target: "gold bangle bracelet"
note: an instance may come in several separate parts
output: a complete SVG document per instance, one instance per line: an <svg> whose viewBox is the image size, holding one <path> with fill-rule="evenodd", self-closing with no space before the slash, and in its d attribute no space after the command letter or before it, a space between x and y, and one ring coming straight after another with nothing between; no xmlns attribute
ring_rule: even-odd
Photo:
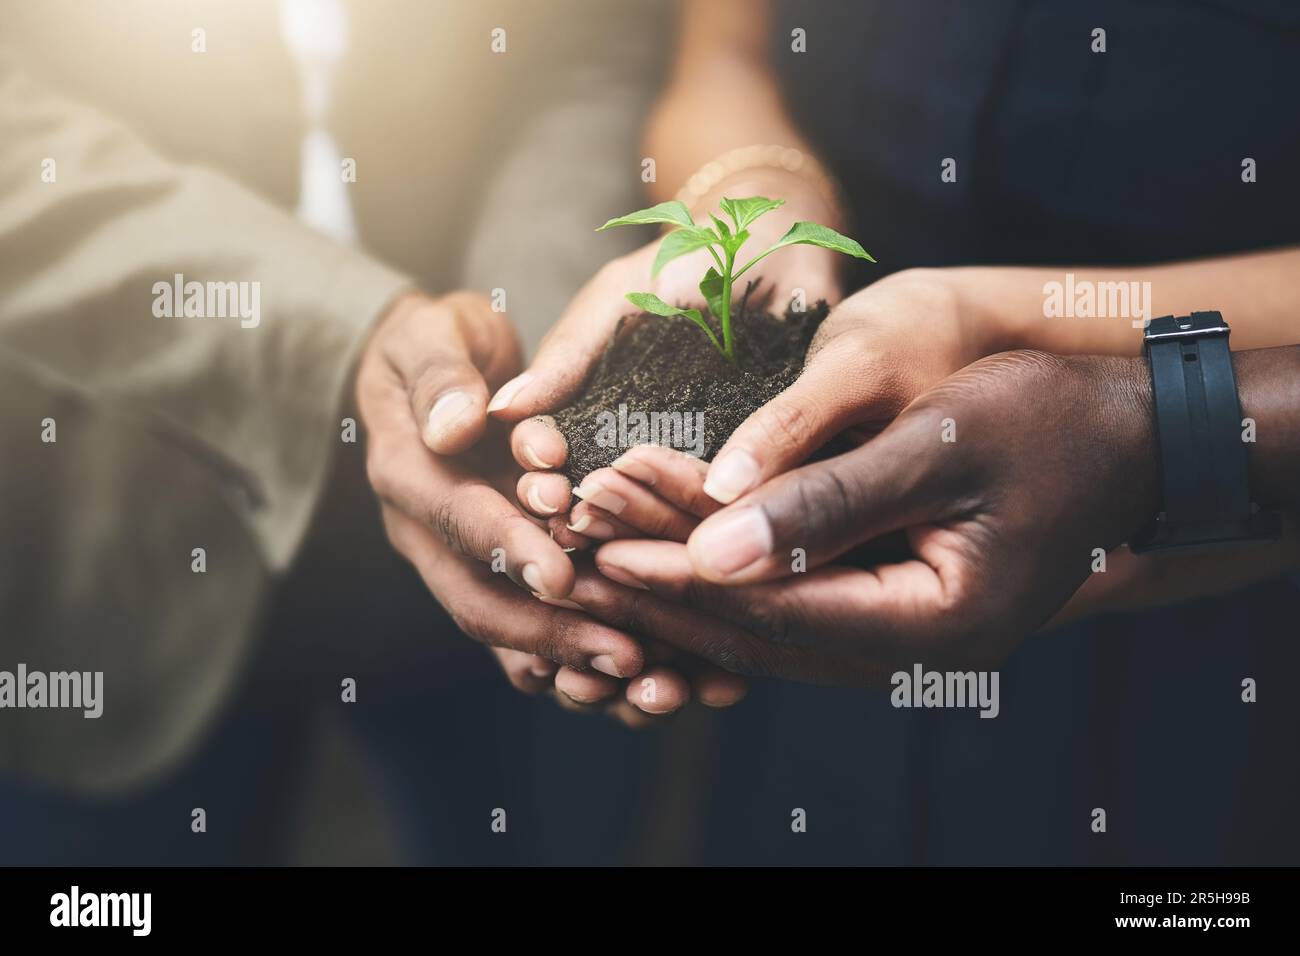
<svg viewBox="0 0 1300 956"><path fill-rule="evenodd" d="M842 201L842 192L836 180L813 156L793 147L758 144L733 149L705 164L688 178L675 197L684 204L693 215L700 200L730 176L750 170L765 169L780 169L795 174L813 186L838 217L843 218L845 206Z"/></svg>

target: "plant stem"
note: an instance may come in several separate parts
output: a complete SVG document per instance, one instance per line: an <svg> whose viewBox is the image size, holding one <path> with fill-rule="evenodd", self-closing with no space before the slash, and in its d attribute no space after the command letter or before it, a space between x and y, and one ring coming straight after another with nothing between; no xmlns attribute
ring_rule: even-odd
<svg viewBox="0 0 1300 956"><path fill-rule="evenodd" d="M726 257L725 268L722 275L722 288L721 292L722 314L719 318L722 324L723 340L723 354L730 361L734 361L734 354L731 325L731 295L733 278L732 273L735 260L735 251L729 251Z"/></svg>

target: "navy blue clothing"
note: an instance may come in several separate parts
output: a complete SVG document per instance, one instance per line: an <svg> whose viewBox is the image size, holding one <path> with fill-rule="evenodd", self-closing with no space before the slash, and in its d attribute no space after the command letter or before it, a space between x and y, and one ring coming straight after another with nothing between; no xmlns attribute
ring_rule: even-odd
<svg viewBox="0 0 1300 956"><path fill-rule="evenodd" d="M967 264L1142 264L1272 247L1300 242L1300 124L1293 119L1300 88L1300 5L1264 2L1223 4L1130 1L1082 5L1046 2L776 3L771 50L793 116L841 179L854 207L854 234L881 262L858 272L863 283L907 267ZM764 688L772 716L764 734L755 735L741 710L726 715L728 770L718 774L714 859L779 862L820 861L971 863L1295 863L1300 860L1300 702L1288 687L1296 663L1300 589L1278 580L1234 596L1144 614L1098 619L1028 643L1002 668L1002 716L984 721L965 711L904 712L851 693L786 687ZM747 844L729 818L773 814L811 802L808 840L756 825ZM1108 810L1108 833L1095 836L1088 827L1095 806ZM1241 680L1259 681L1259 703L1242 703ZM765 763L773 779L760 786L743 768ZM791 29L806 30L807 53L791 52ZM1258 182L1242 182L1242 160L1257 162ZM956 159L956 183L941 181L941 162ZM1093 28L1106 30L1106 53L1092 52Z"/></svg>
<svg viewBox="0 0 1300 956"><path fill-rule="evenodd" d="M1149 0L1072 4L1043 0L817 3L780 1L773 23L773 60L797 123L840 176L853 203L856 236L881 262L860 272L864 282L908 266L974 264L1139 264L1258 249L1300 241L1300 125L1294 118L1300 87L1300 4L1269 0L1214 3ZM807 53L790 52L790 30L807 30ZM1248 185L1241 180L1243 158L1256 159L1259 179ZM940 162L957 160L957 182L941 182ZM1105 29L1106 53L1092 53L1093 28Z"/></svg>

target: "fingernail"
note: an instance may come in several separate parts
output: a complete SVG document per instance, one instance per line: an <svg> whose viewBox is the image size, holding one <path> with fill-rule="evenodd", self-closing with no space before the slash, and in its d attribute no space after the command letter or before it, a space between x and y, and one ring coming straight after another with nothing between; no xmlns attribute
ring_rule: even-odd
<svg viewBox="0 0 1300 956"><path fill-rule="evenodd" d="M643 590L650 590L647 586L626 569L598 560L597 567L601 574L622 585Z"/></svg>
<svg viewBox="0 0 1300 956"><path fill-rule="evenodd" d="M570 600L562 598L554 598L538 593L534 593L535 597L542 602L551 605L564 608L578 610L583 610L580 605Z"/></svg>
<svg viewBox="0 0 1300 956"><path fill-rule="evenodd" d="M542 497L537 481L533 481L529 487L526 497L529 506L533 511L545 514L553 514L558 512L558 506L553 506Z"/></svg>
<svg viewBox="0 0 1300 956"><path fill-rule="evenodd" d="M773 544L771 528L763 513L756 507L743 507L731 513L724 513L707 520L698 527L690 540L691 553L709 569L722 576L732 575L771 553Z"/></svg>
<svg viewBox="0 0 1300 956"><path fill-rule="evenodd" d="M759 478L759 465L751 455L742 449L737 448L726 451L712 463L703 486L704 491L715 500L724 504L728 504L735 500L755 485Z"/></svg>
<svg viewBox="0 0 1300 956"><path fill-rule="evenodd" d="M595 670L612 677L623 677L611 655L599 655L591 659L591 667Z"/></svg>
<svg viewBox="0 0 1300 956"><path fill-rule="evenodd" d="M572 524L567 525L568 529L576 533L603 540L609 540L615 537L616 531L608 522L595 518L588 514L583 514Z"/></svg>
<svg viewBox="0 0 1300 956"><path fill-rule="evenodd" d="M526 584L531 590L540 594L546 592L538 565L534 563L529 563L524 565L521 571L521 576Z"/></svg>
<svg viewBox="0 0 1300 956"><path fill-rule="evenodd" d="M426 424L426 439L431 443L436 443L442 439L447 431L458 421L467 408L473 404L473 398L466 392L458 390L446 393L437 399L430 410Z"/></svg>
<svg viewBox="0 0 1300 956"><path fill-rule="evenodd" d="M627 505L626 500L598 483L589 483L574 490L573 494L582 499L615 515L619 514Z"/></svg>
<svg viewBox="0 0 1300 956"><path fill-rule="evenodd" d="M546 679L553 676L556 671L555 665L549 662L541 661L530 666L530 671L534 677Z"/></svg>
<svg viewBox="0 0 1300 956"><path fill-rule="evenodd" d="M523 373L504 384L496 393L487 407L487 411L496 411L508 407L523 388L529 384L533 378L532 373Z"/></svg>
<svg viewBox="0 0 1300 956"><path fill-rule="evenodd" d="M558 466L548 462L543 459L529 443L523 443L521 447L521 456L533 467L540 470L550 470ZM492 409L491 405L488 409Z"/></svg>
<svg viewBox="0 0 1300 956"><path fill-rule="evenodd" d="M632 459L627 454L612 462L611 467L623 474L646 485L653 486L657 479L656 473L648 464Z"/></svg>

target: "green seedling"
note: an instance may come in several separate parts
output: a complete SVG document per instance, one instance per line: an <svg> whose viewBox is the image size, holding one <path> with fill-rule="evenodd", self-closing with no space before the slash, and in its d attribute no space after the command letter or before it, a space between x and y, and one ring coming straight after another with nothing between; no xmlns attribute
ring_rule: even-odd
<svg viewBox="0 0 1300 956"><path fill-rule="evenodd" d="M626 298L643 311L662 316L684 316L701 328L718 351L729 361L735 361L731 308L733 284L758 262L779 249L798 244L810 244L873 262L873 258L855 241L827 227L812 222L795 222L781 239L736 269L736 255L750 235L748 227L761 216L783 205L785 200L751 197L742 199L721 199L720 208L731 220L731 225L711 214L712 227L696 225L684 203L669 201L606 222L598 231L621 225L664 224L674 228L663 239L652 267L651 278L656 277L665 264L683 255L707 248L715 262L698 285L710 312L719 322L722 332L721 343L699 309L682 309L667 304L654 294L641 292L627 293Z"/></svg>

